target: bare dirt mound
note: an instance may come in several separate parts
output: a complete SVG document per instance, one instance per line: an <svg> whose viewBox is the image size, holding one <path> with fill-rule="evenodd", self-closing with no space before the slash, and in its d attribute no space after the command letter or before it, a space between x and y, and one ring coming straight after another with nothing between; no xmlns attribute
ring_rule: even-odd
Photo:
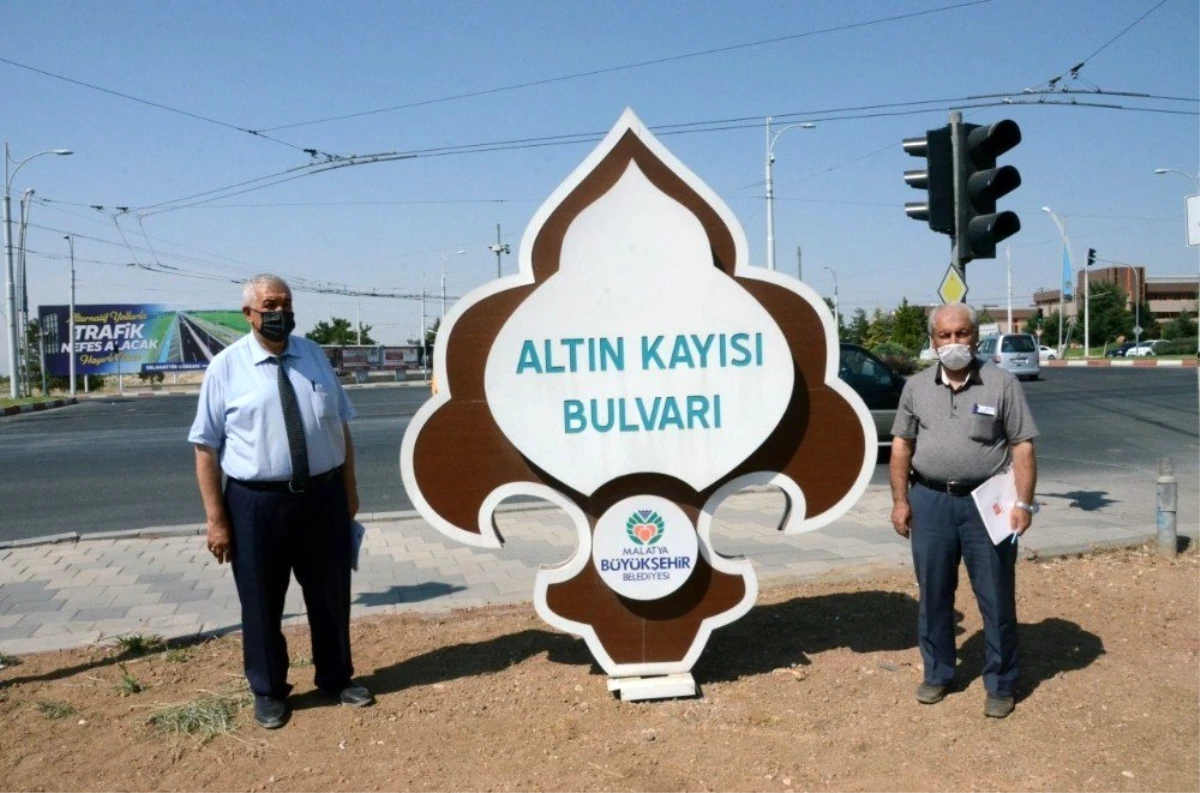
<svg viewBox="0 0 1200 793"><path fill-rule="evenodd" d="M0 671L0 788L8 790L1156 790L1200 790L1200 632L1197 554L1194 549L1170 562L1139 549L1021 564L1018 573L1024 685L1017 711L1002 722L983 717L982 630L965 576L960 592L960 689L936 706L919 706L912 697L921 673L915 642L916 588L907 574L860 582L823 582L767 589L747 618L716 633L694 671L704 696L691 700L629 704L611 699L582 642L546 628L527 606L365 619L353 624L359 678L378 694L378 706L363 711L329 705L312 690L307 632L291 631L295 713L286 728L268 733L256 727L245 703L238 635L140 656L108 648L28 656ZM189 715L219 729L209 740L177 732ZM167 709L190 702L191 712Z"/></svg>

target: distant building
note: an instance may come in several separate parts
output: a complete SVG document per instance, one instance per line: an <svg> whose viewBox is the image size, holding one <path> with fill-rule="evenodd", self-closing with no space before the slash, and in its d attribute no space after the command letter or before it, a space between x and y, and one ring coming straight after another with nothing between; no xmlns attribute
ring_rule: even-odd
<svg viewBox="0 0 1200 793"><path fill-rule="evenodd" d="M1155 319L1162 323L1170 322L1184 312L1195 318L1198 314L1200 291L1200 276L1195 274L1185 275L1147 275L1143 266L1133 267L1111 267L1093 268L1089 276L1091 283L1106 282L1115 284L1127 294L1127 307L1132 311L1135 297L1139 294ZM1082 320L1084 285L1084 274L1082 270L1077 273L1077 281L1074 294L1067 297L1064 312L1069 323L1079 316ZM1042 308L1047 315L1059 310L1061 299L1059 290L1037 290L1033 296L1034 308Z"/></svg>

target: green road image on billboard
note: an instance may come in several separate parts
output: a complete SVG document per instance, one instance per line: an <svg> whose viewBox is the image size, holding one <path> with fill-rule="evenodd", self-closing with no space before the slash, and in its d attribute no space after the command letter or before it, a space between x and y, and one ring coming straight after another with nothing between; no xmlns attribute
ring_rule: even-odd
<svg viewBox="0 0 1200 793"><path fill-rule="evenodd" d="M178 310L155 304L76 305L74 348L77 374L99 374L169 372L203 370L217 353L249 332L248 322L239 310ZM39 310L47 373L65 377L69 372L69 315L67 306L41 306Z"/></svg>

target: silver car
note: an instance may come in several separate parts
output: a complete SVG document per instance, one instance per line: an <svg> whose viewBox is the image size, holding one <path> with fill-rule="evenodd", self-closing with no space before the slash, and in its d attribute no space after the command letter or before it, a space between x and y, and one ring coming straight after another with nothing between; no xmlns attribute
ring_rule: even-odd
<svg viewBox="0 0 1200 793"><path fill-rule="evenodd" d="M977 356L981 363L991 363L1014 374L1019 380L1037 380L1040 374L1039 345L1032 334L1001 334L984 338L979 342Z"/></svg>

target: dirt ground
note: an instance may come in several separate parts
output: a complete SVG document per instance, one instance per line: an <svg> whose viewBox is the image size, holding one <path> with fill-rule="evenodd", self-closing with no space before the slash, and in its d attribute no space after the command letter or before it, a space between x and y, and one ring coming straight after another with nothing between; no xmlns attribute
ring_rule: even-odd
<svg viewBox="0 0 1200 793"><path fill-rule="evenodd" d="M981 626L967 584L960 589L960 689L934 707L914 702L921 666L914 640L918 592L908 575L765 589L756 608L738 623L716 632L694 671L703 695L689 700L631 703L614 700L581 641L549 630L526 604L428 616L389 616L355 621L353 632L359 678L378 694L378 705L365 711L331 706L313 694L307 632L290 631L294 714L288 726L270 733L255 727L248 707L236 712L234 732L207 740L159 732L147 720L160 707L239 686L240 646L238 635L137 658L105 648L24 657L0 673L0 788L8 790L765 790L1003 790L1194 791L1200 789L1200 640L1198 556L1194 548L1173 562L1141 548L1079 558L1023 561L1018 571L1024 685L1015 714L1004 720L984 719ZM120 690L124 672L148 688L136 695Z"/></svg>

